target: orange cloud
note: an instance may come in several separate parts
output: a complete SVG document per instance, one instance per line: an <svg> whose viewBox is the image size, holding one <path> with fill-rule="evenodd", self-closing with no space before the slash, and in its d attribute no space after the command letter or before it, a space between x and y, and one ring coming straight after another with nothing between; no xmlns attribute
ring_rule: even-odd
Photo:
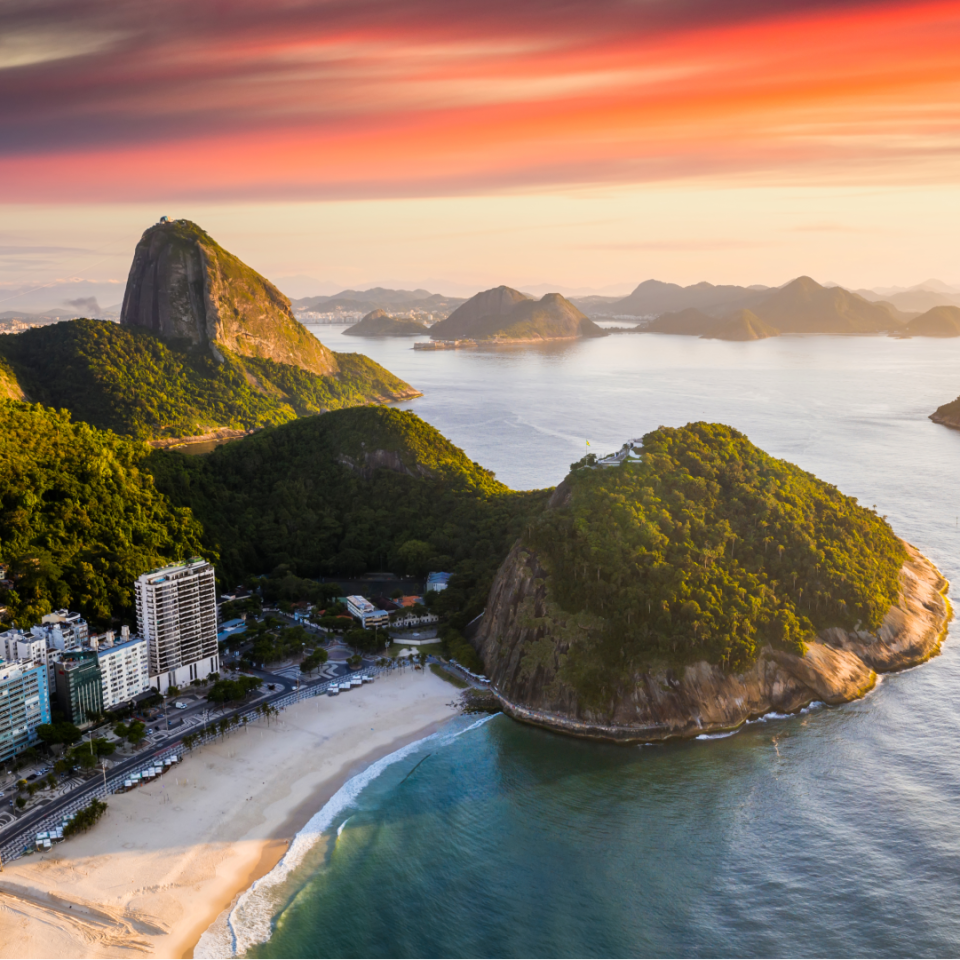
<svg viewBox="0 0 960 960"><path fill-rule="evenodd" d="M793 4L771 15L769 5L744 3L717 20L717 4L594 2L573 10L569 4L489 5L457 12L426 0L401 12L378 5L280 4L274 16L258 19L256 4L225 4L225 16L191 24L187 5L174 3L173 27L145 28L128 17L126 4L84 7L85 47L74 56L48 32L30 53L30 24L7 24L8 35L24 37L12 66L0 69L0 201L48 201L183 198L370 197L460 194L566 183L633 182L695 177L761 176L804 181L874 178L900 180L956 179L960 93L960 4L948 3Z"/></svg>

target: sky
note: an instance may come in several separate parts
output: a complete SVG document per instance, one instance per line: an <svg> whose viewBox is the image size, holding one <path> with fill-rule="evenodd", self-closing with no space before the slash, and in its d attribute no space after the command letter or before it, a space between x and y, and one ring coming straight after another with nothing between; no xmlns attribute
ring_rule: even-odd
<svg viewBox="0 0 960 960"><path fill-rule="evenodd" d="M293 288L403 284L453 292L504 283L624 293L644 279L779 284L803 273L851 287L910 285L934 276L960 284L956 252L960 235L960 3L796 0L467 0L320 0L165 0L3 0L0 4L0 311L4 291L70 278L123 283L137 238L161 214L192 219L261 272Z"/></svg>

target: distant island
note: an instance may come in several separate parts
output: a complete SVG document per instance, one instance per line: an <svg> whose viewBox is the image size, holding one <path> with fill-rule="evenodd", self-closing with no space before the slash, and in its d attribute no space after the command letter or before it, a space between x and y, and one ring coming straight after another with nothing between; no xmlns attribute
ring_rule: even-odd
<svg viewBox="0 0 960 960"><path fill-rule="evenodd" d="M586 737L619 741L659 740L734 729L748 719L771 711L792 712L816 700L834 704L860 697L876 683L876 673L921 663L937 651L949 616L945 582L936 569L912 547L897 538L884 519L799 468L764 454L735 429L701 422L680 429L660 428L605 460L581 460L552 495L548 509L529 524L501 566L473 638L503 709L518 719Z"/></svg>
<svg viewBox="0 0 960 960"><path fill-rule="evenodd" d="M606 336L605 332L567 299L556 293L547 294L537 301L510 287L502 286L480 293L469 299L446 318L433 325L428 333L435 340L466 340L508 342L537 341Z"/></svg>
<svg viewBox="0 0 960 960"><path fill-rule="evenodd" d="M948 403L942 405L933 413L929 417L933 422L957 429L960 429L960 396L954 400Z"/></svg>
<svg viewBox="0 0 960 960"><path fill-rule="evenodd" d="M419 392L364 355L331 352L292 316L288 299L267 280L224 249L194 223L179 221L158 223L145 232L134 253L120 323L79 318L0 337L0 396L30 400L70 412L78 419L139 439L161 443L237 434L342 407L419 397Z"/></svg>
<svg viewBox="0 0 960 960"><path fill-rule="evenodd" d="M392 317L384 310L378 308L368 313L357 323L343 331L343 335L365 337L391 337L420 336L426 334L430 329L425 322L406 317Z"/></svg>

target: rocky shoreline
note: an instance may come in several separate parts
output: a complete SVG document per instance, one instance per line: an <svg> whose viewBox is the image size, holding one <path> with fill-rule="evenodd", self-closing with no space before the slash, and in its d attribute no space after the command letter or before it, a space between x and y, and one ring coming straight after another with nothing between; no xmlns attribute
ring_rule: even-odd
<svg viewBox="0 0 960 960"><path fill-rule="evenodd" d="M680 673L664 667L636 676L632 692L618 700L604 716L580 705L573 690L544 675L532 683L517 683L519 662L516 657L500 658L496 638L506 615L522 615L524 593L529 600L542 589L542 571L532 556L514 558L527 574L509 595L492 595L487 630L481 628L478 641L495 692L505 713L518 720L580 737L623 743L660 741L734 730L747 721L771 713L794 713L816 701L837 705L863 696L875 686L878 674L918 665L938 653L952 613L946 594L948 584L934 565L907 543L908 558L900 572L901 594L875 633L834 628L823 631L802 656L766 647L750 671L731 675L704 661L689 665ZM540 694L522 698L504 691L512 684Z"/></svg>
<svg viewBox="0 0 960 960"><path fill-rule="evenodd" d="M955 402L944 405L928 417L934 422L955 429L960 429L960 405Z"/></svg>

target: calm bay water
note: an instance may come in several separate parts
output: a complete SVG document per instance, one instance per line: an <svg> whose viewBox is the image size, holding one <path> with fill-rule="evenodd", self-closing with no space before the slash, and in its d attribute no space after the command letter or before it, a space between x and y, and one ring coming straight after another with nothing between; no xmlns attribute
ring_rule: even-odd
<svg viewBox="0 0 960 960"><path fill-rule="evenodd" d="M497 717L476 726L467 717L367 776L328 818L331 843L317 845L277 889L274 934L248 955L267 957L508 956L957 955L960 945L960 654L949 638L940 657L921 667L887 678L862 702L752 723L733 736L666 746L616 747L579 742ZM600 455L655 427L702 419L729 422L766 450L802 466L886 514L896 530L930 556L953 582L960 582L960 509L955 494L960 462L960 433L930 423L926 414L960 393L960 341L796 338L737 344L658 336L619 336L573 344L430 353L412 351L409 340L358 341L338 336L341 328L315 327L319 337L336 349L363 351L426 393L408 405L515 489L556 484L584 451L585 438Z"/></svg>

